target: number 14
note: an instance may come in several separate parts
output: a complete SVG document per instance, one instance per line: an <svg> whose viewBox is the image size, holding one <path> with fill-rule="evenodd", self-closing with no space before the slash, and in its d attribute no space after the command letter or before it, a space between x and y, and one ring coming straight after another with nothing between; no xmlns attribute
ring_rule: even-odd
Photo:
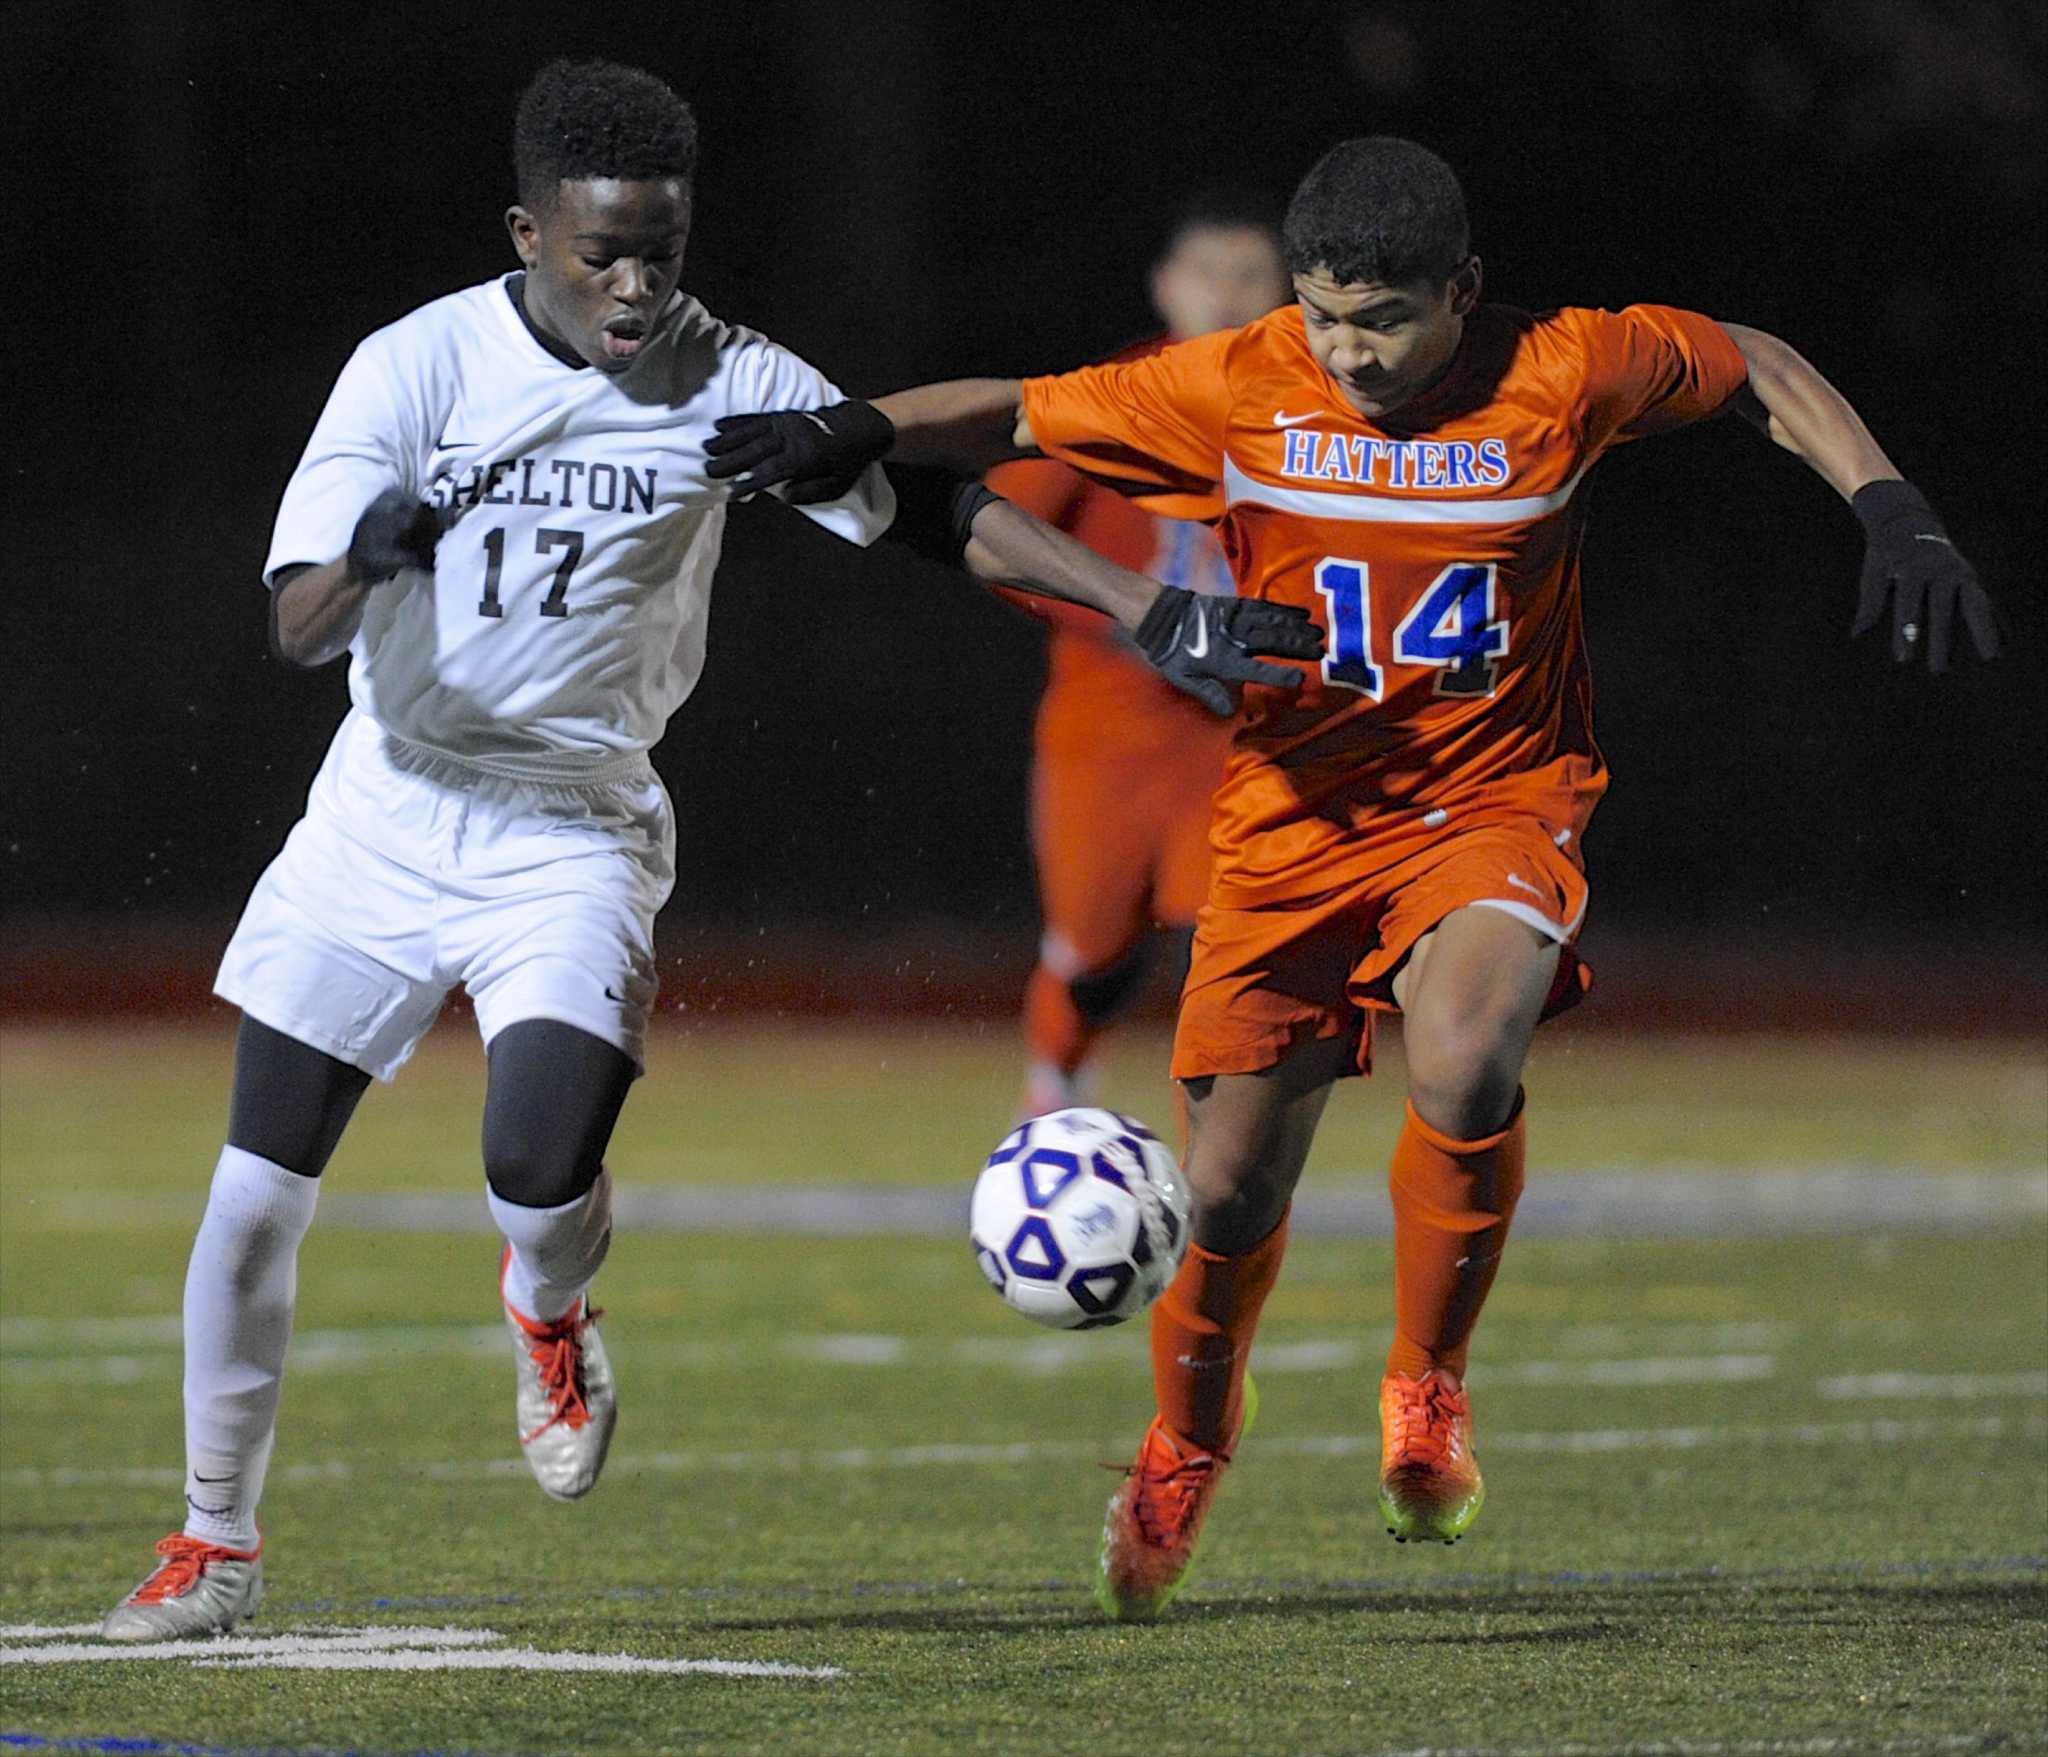
<svg viewBox="0 0 2048 1757"><path fill-rule="evenodd" d="M1495 660L1509 650L1509 624L1495 618L1497 572L1496 564L1453 564L1445 568L1394 630L1393 655L1395 662L1436 667L1435 693L1446 696L1490 696L1499 677ZM1330 642L1321 666L1326 683L1361 692L1376 701L1383 699L1385 675L1373 658L1368 566L1328 557L1315 567L1315 587L1329 607Z"/></svg>

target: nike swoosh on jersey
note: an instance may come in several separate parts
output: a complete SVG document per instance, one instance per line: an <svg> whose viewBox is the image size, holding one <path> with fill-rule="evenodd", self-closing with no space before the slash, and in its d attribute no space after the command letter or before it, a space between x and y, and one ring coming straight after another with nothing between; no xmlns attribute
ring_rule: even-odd
<svg viewBox="0 0 2048 1757"><path fill-rule="evenodd" d="M1515 874L1509 874L1506 879L1509 884L1547 901L1549 900L1544 891Z"/></svg>
<svg viewBox="0 0 2048 1757"><path fill-rule="evenodd" d="M1321 410L1299 415L1290 415L1276 411L1272 418L1273 424L1276 428L1286 428L1300 425L1320 417Z"/></svg>

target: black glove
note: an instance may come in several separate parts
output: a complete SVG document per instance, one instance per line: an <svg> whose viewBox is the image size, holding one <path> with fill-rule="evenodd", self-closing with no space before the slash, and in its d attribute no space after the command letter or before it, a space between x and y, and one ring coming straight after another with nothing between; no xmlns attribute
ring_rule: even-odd
<svg viewBox="0 0 2048 1757"><path fill-rule="evenodd" d="M1861 577L1859 605L1850 637L1859 637L1878 623L1887 595L1892 599L1893 658L1903 664L1924 641L1929 671L1945 671L1949 660L1953 620L1958 608L1980 658L1996 658L2001 644L1993 605L1971 565L1954 546L1922 492L1899 478L1869 482L1852 497L1851 506L1866 531L1867 550Z"/></svg>
<svg viewBox="0 0 2048 1757"><path fill-rule="evenodd" d="M1251 599L1208 595L1163 586L1132 636L1145 657L1169 681L1221 716L1231 716L1237 706L1231 686L1252 683L1288 690L1299 689L1303 673L1291 667L1258 662L1251 654L1266 654L1295 659L1318 659L1323 654L1323 636L1305 609Z"/></svg>
<svg viewBox="0 0 2048 1757"><path fill-rule="evenodd" d="M714 479L736 478L735 493L744 497L788 482L794 484L784 499L797 506L837 499L850 490L864 469L887 453L896 439L892 422L870 403L851 399L819 410L787 410L722 417L715 422L716 434L707 444L707 475Z"/></svg>
<svg viewBox="0 0 2048 1757"><path fill-rule="evenodd" d="M422 503L401 489L391 488L380 493L358 520L347 551L348 572L358 581L372 585L384 582L407 566L431 570L437 544L454 519L454 511Z"/></svg>

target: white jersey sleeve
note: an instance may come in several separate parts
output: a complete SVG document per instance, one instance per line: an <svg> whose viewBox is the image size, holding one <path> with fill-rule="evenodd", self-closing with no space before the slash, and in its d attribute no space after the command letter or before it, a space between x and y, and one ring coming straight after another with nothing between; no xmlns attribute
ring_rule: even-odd
<svg viewBox="0 0 2048 1757"><path fill-rule="evenodd" d="M845 400L847 395L805 360L754 332L743 330L734 375L735 413L820 408ZM897 514L894 493L879 465L870 465L844 497L795 508L833 534L865 548L886 532ZM770 491L782 499L787 488Z"/></svg>
<svg viewBox="0 0 2048 1757"><path fill-rule="evenodd" d="M395 487L424 496L424 467L432 444L432 362L418 357L409 331L392 325L360 343L340 374L284 494L274 527L264 578L274 588L278 571L300 563L323 564L346 551L359 517L380 492Z"/></svg>

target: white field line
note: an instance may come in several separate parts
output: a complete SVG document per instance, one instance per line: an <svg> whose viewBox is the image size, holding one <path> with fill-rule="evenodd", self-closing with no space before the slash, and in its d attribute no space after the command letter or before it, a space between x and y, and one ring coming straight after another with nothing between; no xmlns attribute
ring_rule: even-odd
<svg viewBox="0 0 2048 1757"><path fill-rule="evenodd" d="M1934 1421L1867 1420L1846 1422L1480 1432L1479 1452L1545 1455L1699 1450L1725 1446L1842 1446L1866 1448L1959 1438L2048 1438L2048 1416ZM739 1472L998 1467L1077 1458L1110 1458L1123 1452L1127 1438L1087 1442L938 1443L898 1447L859 1447L819 1450L667 1451L614 1456L607 1467L612 1474L677 1475L717 1471ZM496 1477L524 1479L527 1467L517 1458L498 1458L360 1467L343 1460L298 1463L271 1472L272 1480L302 1483L417 1476L454 1482ZM0 1482L13 1487L90 1488L117 1486L175 1489L183 1485L183 1473L172 1468L20 1467L0 1474ZM1261 1436L1257 1455L1377 1456L1379 1435L1362 1433L1315 1436Z"/></svg>
<svg viewBox="0 0 2048 1757"><path fill-rule="evenodd" d="M141 1645L72 1640L50 1641L47 1636L96 1633L97 1625L73 1625L48 1631L32 1625L0 1630L0 1636L28 1644L0 1646L0 1665L46 1665L130 1661L180 1663L205 1669L379 1671L503 1670L619 1674L693 1674L825 1681L845 1675L839 1668L797 1666L775 1662L647 1657L501 1646L505 1638L489 1629L370 1626L348 1630L312 1628L281 1636L231 1636L205 1640Z"/></svg>
<svg viewBox="0 0 2048 1757"><path fill-rule="evenodd" d="M1930 1374L1899 1372L1839 1376L1818 1380L1815 1393L1823 1399L1840 1400L1903 1398L1928 1399L1965 1399L2007 1396L2048 1397L2048 1371L1989 1374Z"/></svg>
<svg viewBox="0 0 2048 1757"><path fill-rule="evenodd" d="M887 1368L942 1359L948 1363L1041 1376L1105 1368L1123 1370L1144 1352L1136 1330L1116 1340L1096 1334L1021 1338L965 1337L942 1343L899 1335L864 1333L797 1333L758 1339L636 1341L629 1330L612 1343L621 1362L696 1367L738 1364L766 1356L832 1366ZM72 1335L53 1320L24 1320L35 1328L0 1334L0 1384L127 1384L182 1375L177 1319L148 1319L161 1345L150 1352L101 1352L93 1342L116 1337L88 1326ZM382 1327L306 1330L293 1337L286 1371L292 1376L381 1370L397 1359L430 1356L497 1357L507 1345L497 1326ZM1744 1381L1774 1376L1772 1357L1746 1353L1611 1360L1543 1360L1503 1363L1483 1370L1481 1383L1599 1387ZM1375 1363L1384 1351L1386 1335L1378 1333L1268 1343L1256 1356L1261 1375L1343 1370Z"/></svg>
<svg viewBox="0 0 2048 1757"><path fill-rule="evenodd" d="M1823 1165L1792 1172L1668 1164L1556 1174L1531 1186L1517 1212L1518 1237L1728 1237L1795 1233L1958 1232L2004 1220L2048 1218L2048 1175L2034 1162L1978 1172L1903 1171L1860 1165ZM616 1196L619 1228L628 1233L760 1233L809 1236L942 1235L964 1233L969 1189L963 1180L939 1185L888 1185L637 1182ZM205 1205L203 1187L180 1192L68 1189L8 1203L10 1222L28 1230L106 1230L195 1226ZM488 1234L492 1228L480 1181L474 1190L414 1189L377 1193L337 1190L322 1202L322 1225L390 1232ZM1297 1195L1293 1224L1302 1236L1387 1238L1392 1226L1383 1172L1323 1175Z"/></svg>

